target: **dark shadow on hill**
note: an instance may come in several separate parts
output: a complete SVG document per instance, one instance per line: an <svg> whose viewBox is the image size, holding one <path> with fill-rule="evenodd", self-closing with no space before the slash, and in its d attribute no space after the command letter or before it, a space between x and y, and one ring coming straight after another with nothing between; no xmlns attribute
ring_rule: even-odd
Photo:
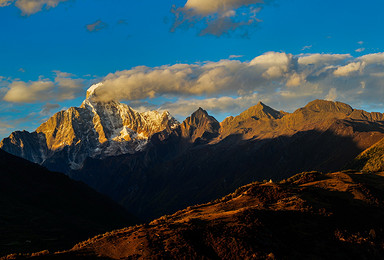
<svg viewBox="0 0 384 260"><path fill-rule="evenodd" d="M382 220L384 216L383 198L384 192L384 176L369 174L364 175L351 172L340 172L328 174L322 174L318 172L308 172L299 174L280 183L254 183L241 187L237 191L218 200L204 205L189 207L170 216L165 216L151 223L102 235L75 246L74 249L60 254L33 258L36 259L101 259L96 256L108 256L121 259L143 258L158 259L330 259L384 259L384 224Z"/></svg>
<svg viewBox="0 0 384 260"><path fill-rule="evenodd" d="M351 137L335 135L331 130L323 132L312 130L298 133L292 136L281 136L272 139L256 140L243 140L241 135L231 135L220 142L212 145L202 144L188 144L176 136L169 136L160 141L154 140L147 151L134 154L107 158L103 160L88 159L81 170L71 172L70 177L83 181L100 192L106 194L140 217L149 220L175 211L190 205L203 203L223 196L241 186L251 182L271 179L275 181L289 177L299 172L315 170L325 172L332 172L341 168L362 151L354 142Z"/></svg>
<svg viewBox="0 0 384 260"><path fill-rule="evenodd" d="M0 256L11 253L33 252L43 250L55 250L68 249L76 243L99 233L134 224L137 220L126 212L122 207L105 196L98 193L83 183L72 180L63 174L49 171L43 167L7 153L0 149Z"/></svg>
<svg viewBox="0 0 384 260"><path fill-rule="evenodd" d="M384 126L384 121L368 122L363 120L353 119L347 119L349 120L344 120L344 122L348 122L349 121L353 123L349 125L352 126L354 131L361 132L370 132L374 131L382 133L384 133L383 124Z"/></svg>

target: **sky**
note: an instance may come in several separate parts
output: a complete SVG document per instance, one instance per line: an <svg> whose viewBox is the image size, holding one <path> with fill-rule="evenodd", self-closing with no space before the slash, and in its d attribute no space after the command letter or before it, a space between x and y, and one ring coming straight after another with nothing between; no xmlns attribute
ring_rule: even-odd
<svg viewBox="0 0 384 260"><path fill-rule="evenodd" d="M291 112L314 99L323 99L345 102L358 109L384 112L384 36L382 32L384 24L384 0L357 1L303 0L148 0L141 1L123 0L0 0L0 138L8 136L12 131L21 130L33 131L43 122L58 111L80 105L86 96L86 91L92 84L103 82L96 92L103 100L115 99L125 103L140 111L157 109L170 111L177 119L182 120L201 106L220 121L230 114L234 116L260 101L276 109Z"/></svg>

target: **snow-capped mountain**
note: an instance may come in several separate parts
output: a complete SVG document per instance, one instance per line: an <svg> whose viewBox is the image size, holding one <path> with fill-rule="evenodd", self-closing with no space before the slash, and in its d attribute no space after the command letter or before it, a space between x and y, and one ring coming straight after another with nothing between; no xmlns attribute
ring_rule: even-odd
<svg viewBox="0 0 384 260"><path fill-rule="evenodd" d="M166 129L172 129L179 124L175 118L171 116L169 112L150 111L139 113L127 105L116 101L99 101L95 91L102 83L94 85L87 90L87 97L79 107L72 107L67 110L56 113L32 133L24 131L18 131L14 132L0 143L0 148L12 154L46 166L53 170L64 171L81 168L82 164L87 157L100 158L138 152L145 149L149 138L153 134Z"/></svg>

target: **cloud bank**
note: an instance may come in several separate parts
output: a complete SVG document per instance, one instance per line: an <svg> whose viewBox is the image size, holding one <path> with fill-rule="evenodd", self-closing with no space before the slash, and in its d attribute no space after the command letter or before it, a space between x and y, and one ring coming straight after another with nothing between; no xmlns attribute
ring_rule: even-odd
<svg viewBox="0 0 384 260"><path fill-rule="evenodd" d="M192 64L180 64L151 67L142 66L109 74L102 80L103 84L95 90L99 100L109 100L113 99L129 101L133 104L137 102L153 102L177 115L186 116L200 106L205 108L213 113L238 113L261 100L266 103L279 108L294 109L314 99L323 99L344 101L358 107L367 104L377 108L384 107L382 99L384 92L384 53L374 53L354 58L348 54L316 54L296 55L280 52L268 52L249 61L244 62L232 59Z"/></svg>
<svg viewBox="0 0 384 260"><path fill-rule="evenodd" d="M70 100L75 98L82 94L83 94L84 82L83 80L75 77L71 74L59 71L55 71L56 76L54 80L44 79L40 79L37 81L32 81L26 82L18 80L9 83L9 87L5 88L5 93L3 100L14 103L37 103L49 100L61 101L66 100Z"/></svg>
<svg viewBox="0 0 384 260"><path fill-rule="evenodd" d="M175 16L175 20L171 30L172 31L179 27L199 27L200 35L212 34L210 35L220 36L241 27L246 27L252 25L256 25L260 20L256 18L256 14L260 11L263 6L272 0L188 0L186 4L182 7L174 7L172 10Z"/></svg>

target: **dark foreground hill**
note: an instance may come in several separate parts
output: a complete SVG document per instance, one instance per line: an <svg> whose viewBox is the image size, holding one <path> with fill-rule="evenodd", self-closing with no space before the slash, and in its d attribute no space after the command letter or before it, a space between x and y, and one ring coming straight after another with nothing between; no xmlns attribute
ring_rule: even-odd
<svg viewBox="0 0 384 260"><path fill-rule="evenodd" d="M384 173L370 174L362 174L358 172L340 172L325 174L314 172L300 174L278 183L254 183L241 187L233 193L211 203L189 207L172 215L164 216L148 224L123 229L100 235L76 245L71 250L59 253L36 256L33 259L384 259Z"/></svg>
<svg viewBox="0 0 384 260"><path fill-rule="evenodd" d="M74 181L62 174L51 172L40 166L9 154L0 149L0 256L11 253L30 252L45 249L56 250L67 248L77 242L107 231L132 224L133 220L121 207L105 196L98 193L82 183Z"/></svg>

